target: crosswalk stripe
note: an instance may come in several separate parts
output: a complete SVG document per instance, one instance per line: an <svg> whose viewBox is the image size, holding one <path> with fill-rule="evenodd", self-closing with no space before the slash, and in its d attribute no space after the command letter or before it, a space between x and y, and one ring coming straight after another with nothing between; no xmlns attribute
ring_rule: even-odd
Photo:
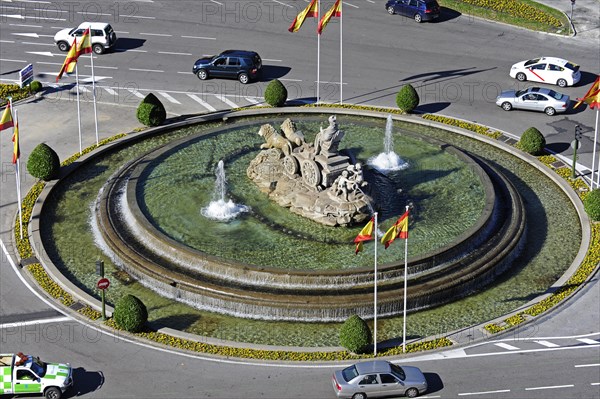
<svg viewBox="0 0 600 399"><path fill-rule="evenodd" d="M495 345L502 348L509 350L517 350L520 348L504 343L496 343L493 345Z"/></svg>
<svg viewBox="0 0 600 399"><path fill-rule="evenodd" d="M206 102L197 96L193 94L188 94L188 96L192 99L197 102L208 110L215 113L216 109Z"/></svg>
<svg viewBox="0 0 600 399"><path fill-rule="evenodd" d="M139 98L143 99L144 97L144 95L140 93L140 92L135 89L131 88L126 88L129 92L133 94Z"/></svg>
<svg viewBox="0 0 600 399"><path fill-rule="evenodd" d="M545 340L534 340L534 342L535 342L546 347L552 348L557 347L559 347L559 345Z"/></svg>
<svg viewBox="0 0 600 399"><path fill-rule="evenodd" d="M581 339L577 339L577 340L586 344L595 345L600 344L600 342L597 341L592 339L586 338L579 338Z"/></svg>
<svg viewBox="0 0 600 399"><path fill-rule="evenodd" d="M247 101L253 104L255 104L255 105L260 103L261 102L255 99L256 98L248 97L244 97Z"/></svg>
<svg viewBox="0 0 600 399"><path fill-rule="evenodd" d="M228 99L223 95L219 94L220 95L215 95L218 99L224 102L228 105L233 108L239 108L239 106L235 103Z"/></svg>
<svg viewBox="0 0 600 399"><path fill-rule="evenodd" d="M108 87L104 87L104 91L105 90L111 95L116 96L119 94L116 91Z"/></svg>
<svg viewBox="0 0 600 399"><path fill-rule="evenodd" d="M91 91L91 90L84 86L78 86L78 87L80 91L81 92L86 93L90 93ZM76 87L77 89L77 86Z"/></svg>
<svg viewBox="0 0 600 399"><path fill-rule="evenodd" d="M159 92L160 96L161 95L170 102L176 104L181 104L180 102L167 93L165 92Z"/></svg>

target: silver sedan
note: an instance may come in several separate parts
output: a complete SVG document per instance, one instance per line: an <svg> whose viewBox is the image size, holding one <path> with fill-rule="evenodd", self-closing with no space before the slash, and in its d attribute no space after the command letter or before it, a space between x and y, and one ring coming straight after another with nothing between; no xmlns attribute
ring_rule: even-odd
<svg viewBox="0 0 600 399"><path fill-rule="evenodd" d="M568 109L570 102L569 96L545 88L532 87L524 90L514 91L515 90L503 91L497 98L495 103L506 111L510 111L514 108L527 110L544 112L548 115L552 116L556 113L560 113L564 112Z"/></svg>

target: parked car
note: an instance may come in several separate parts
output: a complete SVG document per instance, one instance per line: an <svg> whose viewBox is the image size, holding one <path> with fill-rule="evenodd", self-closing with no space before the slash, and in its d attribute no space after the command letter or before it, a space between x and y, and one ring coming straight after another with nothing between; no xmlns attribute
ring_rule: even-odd
<svg viewBox="0 0 600 399"><path fill-rule="evenodd" d="M419 368L410 366L401 366L382 360L376 360L374 361L367 361L358 363L339 371L334 372L332 380L333 388L338 398L364 399L369 398L399 395L404 395L408 397L413 398L427 391L427 382L424 375Z"/></svg>
<svg viewBox="0 0 600 399"><path fill-rule="evenodd" d="M560 113L564 112L568 109L570 102L569 96L562 94L550 89L536 87L532 87L524 90L514 91L515 90L503 91L497 98L495 103L506 111L512 110L512 108L544 112L548 115L552 116L556 113Z"/></svg>
<svg viewBox="0 0 600 399"><path fill-rule="evenodd" d="M117 41L117 37L111 25L107 23L91 22L85 22L74 28L69 28L63 29L56 33L54 37L54 40L60 51L67 52L77 37L78 41L89 26L91 34L91 43L94 54L101 54L114 47Z"/></svg>
<svg viewBox="0 0 600 399"><path fill-rule="evenodd" d="M237 79L240 83L244 84L259 77L262 69L262 61L260 56L255 51L235 50L227 50L218 55L199 59L195 63L192 70L199 79L204 80L210 77Z"/></svg>
<svg viewBox="0 0 600 399"><path fill-rule="evenodd" d="M578 83L581 77L580 69L579 65L573 63L563 59L554 57L541 57L523 61L512 65L510 72L510 76L522 82L527 80L531 81L540 82L557 85L561 87L572 86Z"/></svg>
<svg viewBox="0 0 600 399"><path fill-rule="evenodd" d="M419 23L423 21L430 21L439 17L440 13L440 7L436 0L388 0L385 5L387 12L391 15L398 14L412 18Z"/></svg>

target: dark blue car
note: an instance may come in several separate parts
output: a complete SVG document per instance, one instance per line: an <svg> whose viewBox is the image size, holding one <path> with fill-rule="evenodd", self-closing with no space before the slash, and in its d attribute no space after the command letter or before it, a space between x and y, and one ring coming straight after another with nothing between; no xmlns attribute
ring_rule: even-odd
<svg viewBox="0 0 600 399"><path fill-rule="evenodd" d="M398 14L412 18L419 23L423 21L430 21L439 17L440 13L440 7L436 0L388 0L385 6L387 11L391 15Z"/></svg>

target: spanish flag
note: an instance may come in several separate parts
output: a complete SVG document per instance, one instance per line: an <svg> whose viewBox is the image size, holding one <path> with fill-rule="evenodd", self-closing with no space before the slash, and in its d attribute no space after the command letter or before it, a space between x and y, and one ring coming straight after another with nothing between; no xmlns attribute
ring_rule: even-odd
<svg viewBox="0 0 600 399"><path fill-rule="evenodd" d="M387 249L392 242L397 238L404 239L408 239L408 211L406 211L388 231L384 235L381 240L381 243L384 244L386 249Z"/></svg>
<svg viewBox="0 0 600 399"><path fill-rule="evenodd" d="M321 34L323 30L326 26L331 18L334 17L341 17L342 8L342 4L341 0L336 0L336 1L333 6L329 9L321 19L319 22L317 30L318 34Z"/></svg>
<svg viewBox="0 0 600 399"><path fill-rule="evenodd" d="M578 101L573 108L577 108L581 104L584 102L589 105L590 109L594 109L596 108L600 109L600 76L598 76L594 83L582 99L577 99Z"/></svg>
<svg viewBox="0 0 600 399"><path fill-rule="evenodd" d="M288 31L293 33L298 31L304 22L307 17L311 17L318 18L318 0L312 0L305 9L297 15L290 27L289 26Z"/></svg>
<svg viewBox="0 0 600 399"><path fill-rule="evenodd" d="M8 102L0 120L0 131L7 129L14 126L11 109L10 102Z"/></svg>
<svg viewBox="0 0 600 399"><path fill-rule="evenodd" d="M77 60L79 55L78 51L77 40L75 40L70 49L67 55L59 73L56 79L56 83L62 77L63 73L72 73L75 68Z"/></svg>
<svg viewBox="0 0 600 399"><path fill-rule="evenodd" d="M360 232L354 240L354 242L356 245L355 254L363 250L363 242L368 241L373 239L374 223L374 216Z"/></svg>
<svg viewBox="0 0 600 399"><path fill-rule="evenodd" d="M18 125L18 121L17 121L14 127L14 131L12 139L13 143L14 143L13 147L13 151L12 164L16 164L20 156L19 136Z"/></svg>
<svg viewBox="0 0 600 399"><path fill-rule="evenodd" d="M84 32L82 36L81 41L79 45L77 50L78 56L83 54L87 54L92 53L92 50L90 34L90 28L88 27Z"/></svg>

